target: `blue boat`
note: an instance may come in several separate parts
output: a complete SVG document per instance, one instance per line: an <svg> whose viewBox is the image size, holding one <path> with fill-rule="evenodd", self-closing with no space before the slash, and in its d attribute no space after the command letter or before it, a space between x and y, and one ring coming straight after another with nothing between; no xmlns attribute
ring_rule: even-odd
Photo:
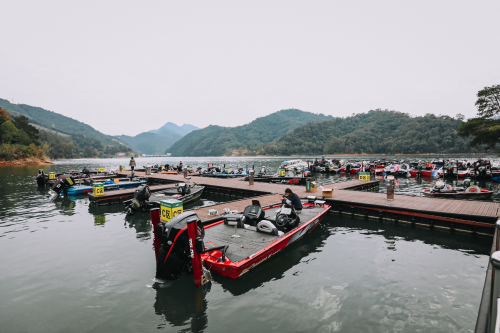
<svg viewBox="0 0 500 333"><path fill-rule="evenodd" d="M105 191L122 189L133 188L143 184L147 183L147 180L131 181L123 181L116 183L111 180L107 180L103 185ZM70 187L67 191L67 195L74 195L90 193L92 192L92 186L88 185L78 185Z"/></svg>

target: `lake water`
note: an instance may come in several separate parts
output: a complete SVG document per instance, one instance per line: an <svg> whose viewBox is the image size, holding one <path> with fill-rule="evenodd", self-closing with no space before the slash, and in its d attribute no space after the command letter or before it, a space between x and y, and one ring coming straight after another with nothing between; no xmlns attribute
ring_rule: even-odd
<svg viewBox="0 0 500 333"><path fill-rule="evenodd" d="M195 290L191 276L169 283L158 289L150 288L156 270L149 215L142 212L127 219L121 205L94 207L84 196L49 202L46 191L36 189L35 178L38 166L0 168L0 331L9 332L239 332L473 332L492 240L488 237L426 229L400 224L328 214L320 226L304 239L236 280L216 276L209 287ZM84 166L114 168L121 164L128 164L128 159L59 161L56 165L44 166L46 172L80 169ZM277 167L284 158L242 159L198 159L182 160L195 165L226 162L232 166L251 164ZM197 206L223 201L223 198L205 194ZM322 177L322 182L343 181L337 177ZM179 163L177 159L159 159L161 163ZM147 159L147 164L158 163L153 159Z"/></svg>

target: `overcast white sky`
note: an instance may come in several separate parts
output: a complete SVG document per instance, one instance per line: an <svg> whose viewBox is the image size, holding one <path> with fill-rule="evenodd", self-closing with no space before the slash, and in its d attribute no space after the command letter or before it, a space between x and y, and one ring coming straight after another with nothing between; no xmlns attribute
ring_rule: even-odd
<svg viewBox="0 0 500 333"><path fill-rule="evenodd" d="M381 0L333 1L209 1L4 1L0 2L0 97L14 102L43 107L84 122L107 134L135 134L157 128L169 121L179 124L188 123L201 127L213 124L228 126L241 125L281 109L294 108L337 116L345 116L377 108L398 110L415 115L429 113L474 116L476 92L485 86L500 84L500 0L385 1Z"/></svg>

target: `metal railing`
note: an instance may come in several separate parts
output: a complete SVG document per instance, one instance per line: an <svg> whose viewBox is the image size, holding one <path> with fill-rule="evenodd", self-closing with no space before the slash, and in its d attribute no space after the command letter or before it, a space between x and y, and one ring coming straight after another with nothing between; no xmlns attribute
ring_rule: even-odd
<svg viewBox="0 0 500 333"><path fill-rule="evenodd" d="M476 333L500 333L500 315L499 311L500 307L500 228L500 219L497 220L488 268L487 268L485 281L477 320L475 330Z"/></svg>

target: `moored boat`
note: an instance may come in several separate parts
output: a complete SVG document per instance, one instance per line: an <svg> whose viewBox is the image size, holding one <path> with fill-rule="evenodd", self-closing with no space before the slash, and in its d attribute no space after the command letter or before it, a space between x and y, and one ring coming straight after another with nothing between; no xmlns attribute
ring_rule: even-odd
<svg viewBox="0 0 500 333"><path fill-rule="evenodd" d="M469 185L471 180L466 180L463 182L458 182L457 184L462 186L453 187L453 186L446 184L442 181L437 181L431 189L426 189L422 190L422 195L430 197L437 197L455 199L489 199L493 195L493 191L482 189L475 185Z"/></svg>
<svg viewBox="0 0 500 333"><path fill-rule="evenodd" d="M196 287L209 281L211 272L231 278L237 278L311 232L320 222L330 207L322 201L304 204L304 208L301 213L297 215L292 206L278 204L262 207L255 200L252 205L245 208L243 214L232 214L214 218L203 222L195 212L184 212L166 223L160 221L159 209L151 210L151 217L154 229L155 239L155 250L157 259L156 278L162 280L175 279L184 272L193 272Z"/></svg>
<svg viewBox="0 0 500 333"><path fill-rule="evenodd" d="M183 204L195 201L195 200L199 199L203 192L205 187L195 184L191 185L187 183L178 183L175 187L151 194L149 187L145 184L139 186L134 193L134 198L123 202L128 215L134 214L138 210L148 211L153 208L159 208L161 200L174 199L183 202ZM187 177L188 181L191 177Z"/></svg>

